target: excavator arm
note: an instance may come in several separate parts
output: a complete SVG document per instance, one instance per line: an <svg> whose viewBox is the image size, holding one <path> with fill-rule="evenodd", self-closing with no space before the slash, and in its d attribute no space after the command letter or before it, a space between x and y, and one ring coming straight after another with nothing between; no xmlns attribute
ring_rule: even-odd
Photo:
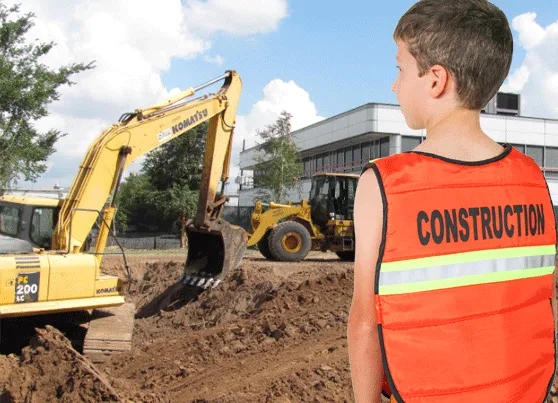
<svg viewBox="0 0 558 403"><path fill-rule="evenodd" d="M195 88L190 88L164 102L122 116L119 122L106 129L90 146L61 209L58 222L53 234L52 250L78 254L100 213L103 219L95 250L100 263L111 223L116 210L115 201L123 172L133 161L204 122L210 121L205 151L201 187L197 215L187 228L189 243L188 263L194 268L190 272L213 272L217 274L232 267L229 263L237 263L244 253L247 235L242 229L232 226L220 218L226 197L217 191L220 180L224 184L228 178L234 125L242 86L240 76L234 71L227 71L224 75ZM220 250L209 264L223 264L221 268L200 266L209 251L203 249L209 241L215 243ZM225 81L217 93L186 101L198 91L221 80ZM229 257L228 243L234 244L234 250Z"/></svg>

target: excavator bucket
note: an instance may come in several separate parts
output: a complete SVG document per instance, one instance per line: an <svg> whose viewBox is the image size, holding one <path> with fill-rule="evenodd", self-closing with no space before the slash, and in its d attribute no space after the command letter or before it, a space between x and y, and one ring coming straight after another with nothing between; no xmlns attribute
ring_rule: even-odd
<svg viewBox="0 0 558 403"><path fill-rule="evenodd" d="M192 225L187 227L188 247L188 255L184 271L181 277L161 294L139 309L136 318L142 318L152 316L163 310L167 311L177 309L196 298L205 289L212 288L216 286L232 272L237 268L241 261L247 248L248 234L243 228L233 225L221 219L213 223L210 229L196 227Z"/></svg>
<svg viewBox="0 0 558 403"><path fill-rule="evenodd" d="M222 219L217 220L210 229L198 228L194 225L188 226L186 230L188 239L188 254L182 282L186 284L203 288L209 288L218 285L226 276L237 268L241 261L247 248L248 234L243 228L233 225Z"/></svg>

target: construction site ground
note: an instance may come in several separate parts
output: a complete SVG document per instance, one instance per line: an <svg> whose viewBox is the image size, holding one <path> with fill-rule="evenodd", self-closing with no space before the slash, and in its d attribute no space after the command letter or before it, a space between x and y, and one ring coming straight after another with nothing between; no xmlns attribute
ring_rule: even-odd
<svg viewBox="0 0 558 403"><path fill-rule="evenodd" d="M87 322L87 313L51 315L38 322L27 319L7 319L2 322L3 341L10 341L0 356L0 402L217 402L353 402L347 351L346 328L352 293L353 263L340 261L333 253L312 252L305 261L297 263L268 262L255 251L249 250L236 273L219 287L205 292L196 300L174 310L136 319L131 351L118 354L103 362L93 362L80 352L80 336L83 343L83 327L67 323ZM127 300L135 303L138 310L176 280L181 273L186 252L178 254L129 254L128 259L133 279ZM105 257L102 267L105 272L126 277L120 256ZM558 401L554 387L549 402Z"/></svg>

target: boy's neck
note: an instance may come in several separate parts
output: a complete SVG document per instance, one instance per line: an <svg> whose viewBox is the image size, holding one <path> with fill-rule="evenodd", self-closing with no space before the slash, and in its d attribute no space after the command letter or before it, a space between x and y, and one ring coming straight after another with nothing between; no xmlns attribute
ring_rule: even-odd
<svg viewBox="0 0 558 403"><path fill-rule="evenodd" d="M433 117L426 122L426 140L421 143L415 150L429 152L442 156L459 160L475 161L482 160L494 157L503 152L504 148L483 132L480 126L480 111L469 110L462 108L454 108L447 112Z"/></svg>
<svg viewBox="0 0 558 403"><path fill-rule="evenodd" d="M480 135L485 136L480 127L480 112L461 108L450 109L448 112L433 117L426 122L426 137L431 140L440 139L440 137L448 137L465 136L469 137L474 136L476 137Z"/></svg>

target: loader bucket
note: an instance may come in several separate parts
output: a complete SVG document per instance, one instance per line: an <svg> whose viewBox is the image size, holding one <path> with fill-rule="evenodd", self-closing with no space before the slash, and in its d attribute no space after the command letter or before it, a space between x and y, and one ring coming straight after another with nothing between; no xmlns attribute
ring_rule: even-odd
<svg viewBox="0 0 558 403"><path fill-rule="evenodd" d="M205 288L213 287L219 284L226 276L237 268L241 261L247 248L248 234L243 228L231 224L224 220L220 219L214 222L210 229L198 228L193 225L188 226L186 230L188 239L188 254L183 279L184 284Z"/></svg>

